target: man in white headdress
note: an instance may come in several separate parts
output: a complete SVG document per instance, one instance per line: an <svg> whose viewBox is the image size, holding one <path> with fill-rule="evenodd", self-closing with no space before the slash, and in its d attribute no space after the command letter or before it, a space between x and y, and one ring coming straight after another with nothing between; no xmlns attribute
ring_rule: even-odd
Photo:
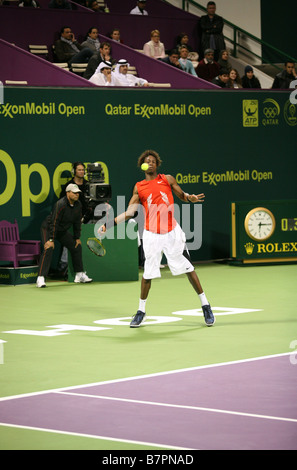
<svg viewBox="0 0 297 470"><path fill-rule="evenodd" d="M98 86L123 86L119 80L117 79L112 71L112 66L111 62L107 61L102 61L97 68L95 72L91 77L89 80L91 82Z"/></svg>
<svg viewBox="0 0 297 470"><path fill-rule="evenodd" d="M130 65L127 61L126 59L120 59L117 63L115 67L114 75L118 80L121 84L121 86L145 86L145 87L149 86L149 85L146 79L140 78L128 73L128 68Z"/></svg>

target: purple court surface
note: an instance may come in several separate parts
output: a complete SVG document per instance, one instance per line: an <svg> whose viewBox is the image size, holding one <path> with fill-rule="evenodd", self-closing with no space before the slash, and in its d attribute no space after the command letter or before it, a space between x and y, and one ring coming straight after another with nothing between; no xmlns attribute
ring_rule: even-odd
<svg viewBox="0 0 297 470"><path fill-rule="evenodd" d="M162 448L217 450L297 450L297 365L290 355L285 354L223 364L219 364L145 376L55 390L17 397L8 397L0 399L0 424L24 427L31 429L68 433L111 440L121 440L150 445L156 445Z"/></svg>

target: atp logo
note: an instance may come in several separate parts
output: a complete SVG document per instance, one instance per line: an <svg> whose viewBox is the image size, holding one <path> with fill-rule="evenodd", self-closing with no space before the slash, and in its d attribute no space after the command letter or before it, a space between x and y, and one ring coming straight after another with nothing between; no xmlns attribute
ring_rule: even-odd
<svg viewBox="0 0 297 470"><path fill-rule="evenodd" d="M258 100L243 100L243 127L258 127L259 122L258 115Z"/></svg>

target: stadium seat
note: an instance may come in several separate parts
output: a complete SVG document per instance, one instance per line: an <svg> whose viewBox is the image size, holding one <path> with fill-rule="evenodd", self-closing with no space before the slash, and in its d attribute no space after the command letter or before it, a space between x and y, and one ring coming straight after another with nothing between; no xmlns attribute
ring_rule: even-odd
<svg viewBox="0 0 297 470"><path fill-rule="evenodd" d="M39 260L40 254L40 241L34 240L20 240L19 231L17 220L13 223L4 220L0 222L0 261L12 261L14 268L19 267L19 263L22 261L34 261L37 265Z"/></svg>
<svg viewBox="0 0 297 470"><path fill-rule="evenodd" d="M5 80L5 84L8 85L28 85L28 82L24 80Z"/></svg>
<svg viewBox="0 0 297 470"><path fill-rule="evenodd" d="M29 45L28 48L30 53L41 57L45 59L48 59L48 55L49 53L47 45Z"/></svg>

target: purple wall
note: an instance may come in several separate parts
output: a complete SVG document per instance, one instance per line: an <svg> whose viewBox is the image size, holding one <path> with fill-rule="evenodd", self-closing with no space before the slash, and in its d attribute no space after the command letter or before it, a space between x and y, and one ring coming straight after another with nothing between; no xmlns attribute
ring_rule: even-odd
<svg viewBox="0 0 297 470"><path fill-rule="evenodd" d="M126 14L99 13L83 10L53 10L45 7L40 9L22 8L12 6L0 7L0 29L2 41L0 50L1 58L0 78L3 82L7 79L14 80L27 80L29 85L36 86L91 86L84 79L71 73L58 69L48 62L33 56L27 52L29 44L46 44L51 54L51 46L59 36L59 32L62 26L67 25L71 27L78 41L82 42L87 31L92 26L96 26L101 34L100 40L109 40L106 36L113 27L119 27L125 45L121 45L110 40L112 44L112 55L114 59L126 58L132 65L136 66L139 76L145 78L150 82L169 83L176 89L213 89L218 87L210 83L192 76L161 62L150 58L141 53L136 52L133 48L142 49L144 43L150 39L150 30L155 29L161 30L161 39L167 49L174 47L176 36L183 31L187 31L192 40L194 46L197 18L176 8L155 0L150 0L149 4L152 9L159 10L164 16L156 17L151 16L145 17ZM108 1L109 9L116 8L122 11L124 7L130 9L135 5L134 0L122 2L118 0ZM19 47L14 47L4 42L13 43ZM168 18L169 13L174 16Z"/></svg>
<svg viewBox="0 0 297 470"><path fill-rule="evenodd" d="M26 80L29 86L61 86L94 87L91 83L83 78L72 73L58 68L49 62L33 55L26 51L5 41L0 39L0 54L1 60L0 79L4 84L6 80ZM124 58L137 67L138 74L150 82L165 83L171 83L173 89L210 89L217 88L216 86L198 78L192 76L170 66L145 56L126 46L115 43L113 49L114 55L117 59ZM106 37L101 35L100 40L106 40Z"/></svg>
<svg viewBox="0 0 297 470"><path fill-rule="evenodd" d="M30 86L64 86L89 87L93 85L88 81L70 72L58 68L49 62L33 55L26 51L16 46L14 46L0 39L0 55L1 59L0 78L4 85L6 80L26 80Z"/></svg>
<svg viewBox="0 0 297 470"><path fill-rule="evenodd" d="M108 36L110 31L115 27L120 28L122 39L126 45L138 49L142 49L144 43L150 40L150 32L154 29L159 29L161 33L161 40L165 45L166 50L175 47L177 36L184 31L188 33L192 47L198 51L197 17L182 13L176 17L176 9L172 8L175 16L149 16L145 17L127 14L99 13L83 10L85 11L54 10L46 8L37 9L0 6L0 37L5 40L25 49L31 44L41 43L50 46L59 36L59 32L62 26L69 25L73 30L78 40L82 41L90 27L96 26L101 34Z"/></svg>

